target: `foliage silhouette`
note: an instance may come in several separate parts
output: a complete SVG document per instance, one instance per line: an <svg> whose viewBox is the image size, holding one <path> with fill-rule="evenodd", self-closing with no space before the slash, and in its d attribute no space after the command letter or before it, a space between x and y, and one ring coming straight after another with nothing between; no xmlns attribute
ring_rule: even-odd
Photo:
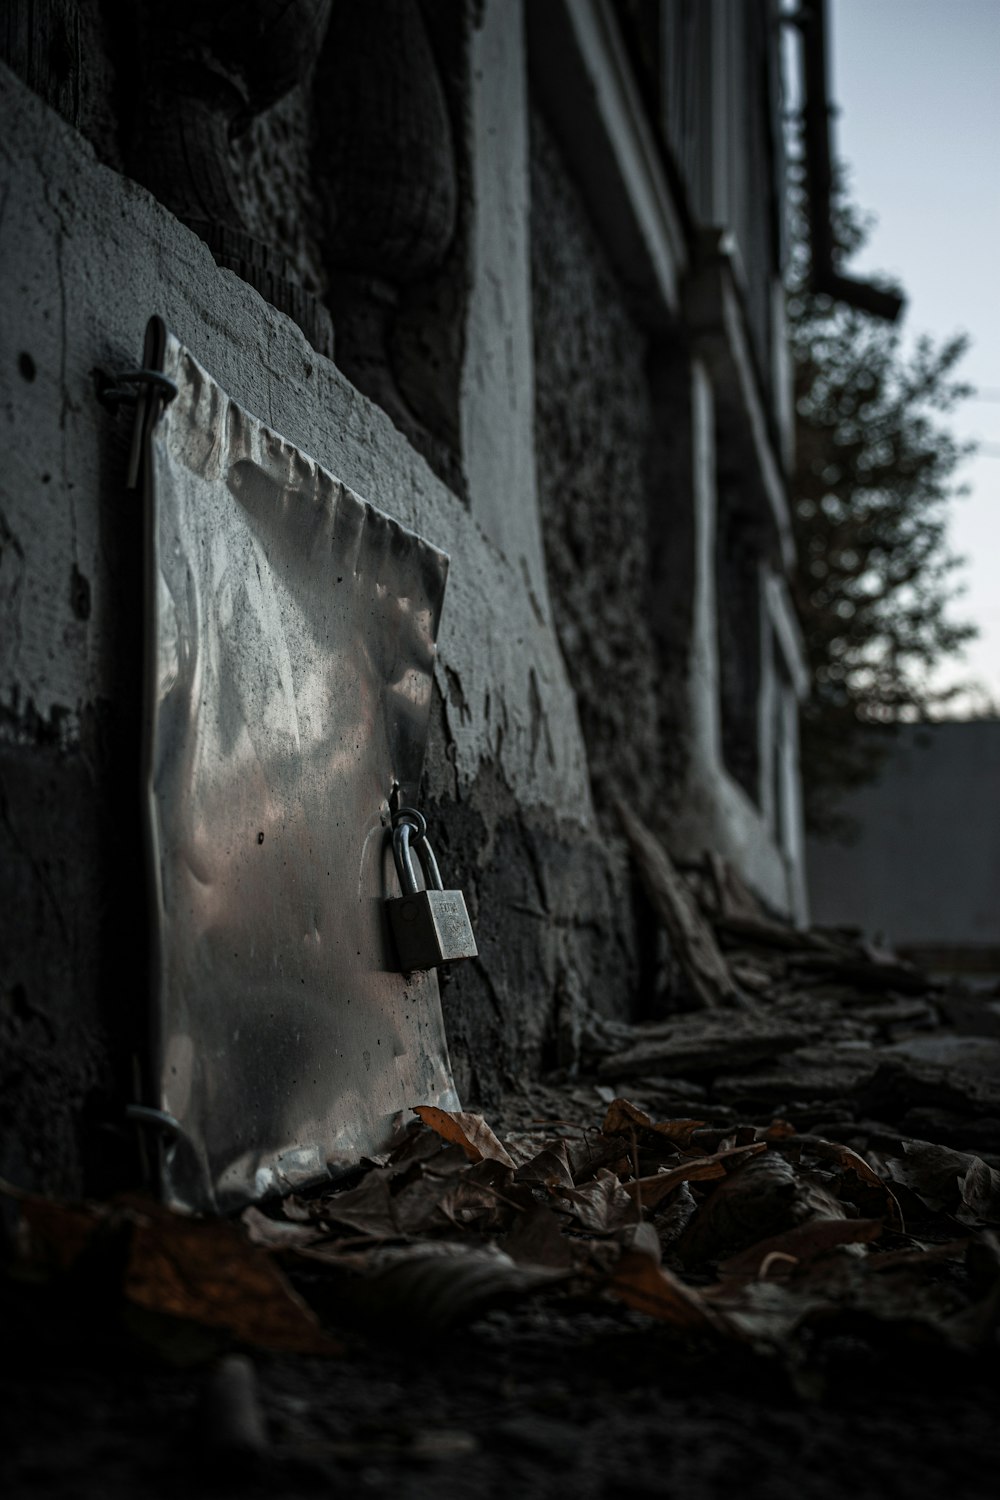
<svg viewBox="0 0 1000 1500"><path fill-rule="evenodd" d="M793 518L799 559L795 590L813 685L802 719L802 751L807 823L816 832L846 832L837 804L841 793L874 777L888 747L888 736L869 733L870 727L930 716L962 689L933 687L932 670L976 634L976 626L952 617L951 608L961 590L953 574L962 561L947 548L946 529L950 503L965 490L955 482L956 471L975 445L959 443L943 418L971 391L954 373L968 348L968 337L958 334L938 344L924 335L907 350L902 329L810 290L802 213L794 218L788 309L794 377L796 459L792 479ZM839 191L836 231L843 258L857 253L872 227Z"/></svg>

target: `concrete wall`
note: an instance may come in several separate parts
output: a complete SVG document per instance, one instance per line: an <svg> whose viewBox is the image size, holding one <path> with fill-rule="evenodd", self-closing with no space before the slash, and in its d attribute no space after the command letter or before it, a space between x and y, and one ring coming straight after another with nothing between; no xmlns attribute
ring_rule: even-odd
<svg viewBox="0 0 1000 1500"><path fill-rule="evenodd" d="M628 796L648 816L662 793L660 675L656 648L644 603L650 592L646 465L652 415L646 375L647 340L629 311L620 280L591 222L546 122L536 109L531 119L532 267L536 375L535 442L546 559L560 643L572 674L595 793L606 808L615 792Z"/></svg>
<svg viewBox="0 0 1000 1500"><path fill-rule="evenodd" d="M8 308L0 345L0 401L9 457L0 477L0 935L3 946L0 1172L60 1191L120 1180L127 1170L119 1124L145 1030L145 921L136 770L140 737L141 529L136 501L123 487L130 422L98 402L100 374L136 365L147 318L157 312L230 394L364 496L451 553L423 793L445 873L465 889L482 956L458 968L443 1001L459 1092L481 1102L553 1059L560 1016L583 999L609 1014L633 1014L645 1004L644 913L608 808L612 790L631 798L682 858L724 853L775 908L801 915L795 793L796 640L780 602L789 549L777 420L750 354L735 263L717 232L704 243L677 203L611 7L602 0L445 0L333 8L334 41L285 97L260 109L217 161L243 227L221 243L185 197L185 187L143 143L145 92L157 95L160 131L173 121L162 74L193 88L185 69L159 69L149 35L178 44L173 14L146 3L113 36L85 0L15 1L5 36L18 72L0 71L0 265ZM722 480L760 513L759 671L751 692L759 783L748 795L725 767L720 728L716 508ZM408 32L420 69L385 55L376 16ZM70 37L68 84L31 27ZM398 109L416 176L400 167L391 125ZM371 65L350 69L353 46Z"/></svg>
<svg viewBox="0 0 1000 1500"><path fill-rule="evenodd" d="M8 302L0 361L0 397L9 460L0 479L0 664L4 990L3 1170L19 1180L63 1188L81 1183L96 1126L112 1126L129 1081L145 1003L137 784L141 540L136 500L123 490L129 423L98 404L94 372L135 367L147 318L157 311L235 398L316 457L356 491L445 547L452 557L425 784L445 869L466 888L483 958L459 973L444 999L460 1089L483 1097L539 1063L558 993L585 974L598 1002L621 1013L628 1005L630 939L623 918L622 858L593 846L589 781L575 705L548 611L534 491L530 340L527 336L527 162L523 135L502 225L484 226L471 267L473 293L466 336L468 505L440 481L388 418L308 345L300 330L232 272L218 269L208 249L145 191L96 160L91 146L4 69L0 142L6 187L0 233L0 265ZM517 6L487 6L478 45L500 49L475 131L488 132L509 91L524 87ZM485 307L476 287L495 284L497 257L507 260L507 294ZM502 437L511 452L500 490L491 454ZM95 1159L111 1164L107 1138Z"/></svg>
<svg viewBox="0 0 1000 1500"><path fill-rule="evenodd" d="M887 742L888 753L875 782L844 798L839 809L857 828L851 843L810 840L808 850L809 883L814 914L822 923L855 925L900 945L927 950L967 949L971 959L977 950L992 950L994 967L1000 968L1000 721L903 725Z"/></svg>

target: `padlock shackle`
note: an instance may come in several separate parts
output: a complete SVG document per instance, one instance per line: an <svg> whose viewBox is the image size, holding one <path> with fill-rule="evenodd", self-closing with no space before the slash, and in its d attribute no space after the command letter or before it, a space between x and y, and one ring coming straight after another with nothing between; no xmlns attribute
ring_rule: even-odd
<svg viewBox="0 0 1000 1500"><path fill-rule="evenodd" d="M424 832L406 816L407 810L403 810L393 829L392 838L393 855L402 895L414 895L419 891L411 853L415 853L422 867L426 889L443 890L443 884L436 859Z"/></svg>

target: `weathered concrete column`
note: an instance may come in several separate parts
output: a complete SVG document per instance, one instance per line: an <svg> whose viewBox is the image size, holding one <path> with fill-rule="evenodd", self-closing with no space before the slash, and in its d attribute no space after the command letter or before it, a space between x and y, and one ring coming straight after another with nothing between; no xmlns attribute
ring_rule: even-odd
<svg viewBox="0 0 1000 1500"><path fill-rule="evenodd" d="M761 575L759 618L747 621L747 629L762 633L761 680L757 692L757 728L760 763L756 802L736 781L725 764L722 739L718 613L716 438L715 400L711 378L702 360L691 362L691 416L694 585L687 675L689 752L682 782L673 799L673 847L682 857L697 858L705 850L714 850L729 858L768 903L802 921L806 907L802 873L801 812L790 781L796 775L793 724L797 711L792 685L782 683L775 657L768 577ZM784 834L780 833L773 791L776 778L782 787ZM769 714L775 722L762 722Z"/></svg>
<svg viewBox="0 0 1000 1500"><path fill-rule="evenodd" d="M471 277L461 389L462 456L472 512L492 541L529 583L543 617L549 619L548 598L536 491L530 267L528 101L523 14L521 0L488 0L475 12L469 55L472 190Z"/></svg>

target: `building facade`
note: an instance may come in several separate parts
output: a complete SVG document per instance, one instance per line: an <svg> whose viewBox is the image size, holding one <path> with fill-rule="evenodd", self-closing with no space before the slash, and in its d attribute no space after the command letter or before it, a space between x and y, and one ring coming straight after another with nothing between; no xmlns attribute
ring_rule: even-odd
<svg viewBox="0 0 1000 1500"><path fill-rule="evenodd" d="M125 485L129 419L100 400L112 374L138 364L147 318L157 313L232 396L362 496L451 555L422 795L448 877L466 891L481 956L457 970L442 1002L458 1088L479 1100L550 1061L561 1009L584 1003L608 1015L641 1016L655 1001L659 956L618 829L614 799L625 798L682 862L723 854L772 910L802 920L805 910L796 726L806 675L787 583L794 560L785 486L791 435L783 314L784 182L778 5L771 0L389 0L121 7L92 0L13 0L0 24L3 176L0 253L7 304L0 375L9 460L0 481L0 698L4 1079L0 1092L5 1175L62 1191L114 1175L116 1121L130 1092L147 948L136 781L142 693L142 521Z"/></svg>

